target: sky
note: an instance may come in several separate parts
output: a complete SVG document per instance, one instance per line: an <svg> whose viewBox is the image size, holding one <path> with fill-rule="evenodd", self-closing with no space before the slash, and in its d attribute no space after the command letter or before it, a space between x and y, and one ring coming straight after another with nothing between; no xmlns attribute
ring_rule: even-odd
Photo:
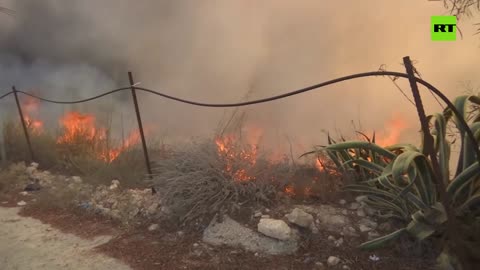
<svg viewBox="0 0 480 270"><path fill-rule="evenodd" d="M480 86L478 72L480 36L475 34L474 23L480 22L480 17L466 18L459 23L464 38L453 42L433 42L430 38L430 15L448 15L441 2L412 0L394 1L371 0L357 1L280 0L246 1L203 0L161 1L106 0L63 1L59 0L27 1L0 0L0 5L16 11L15 16L0 15L0 93L9 91L12 85L20 89L58 100L85 98L117 87L128 86L127 72L132 70L135 81L141 86L186 99L212 103L228 103L271 96L350 74L378 70L382 65L388 70L404 72L402 57L410 55L422 77L451 98L466 93L466 84L475 89ZM325 132L353 136L354 127L386 137L391 119L402 119L407 123L398 140L417 143L419 126L415 109L388 78L365 78L338 84L276 102L242 108L247 118L247 126L263 130L265 143L283 148L287 139L295 145L296 151L308 150L311 145L326 143ZM210 135L231 110L194 107L143 93L138 94L145 125L155 136L167 141ZM42 103L40 117L53 126L57 124L59 115L72 108L111 117L117 130L121 121L129 128L135 128L130 94L126 92L83 106L70 107ZM431 94L422 89L427 113L437 112L442 109ZM15 114L12 100L1 100L0 106L3 116ZM407 81L398 80L398 85L411 97Z"/></svg>

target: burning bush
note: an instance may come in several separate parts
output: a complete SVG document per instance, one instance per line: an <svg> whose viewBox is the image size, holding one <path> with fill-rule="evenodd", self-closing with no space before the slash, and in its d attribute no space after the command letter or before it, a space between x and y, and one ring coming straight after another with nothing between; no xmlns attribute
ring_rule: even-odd
<svg viewBox="0 0 480 270"><path fill-rule="evenodd" d="M254 203L268 205L274 202L278 197L278 193L281 189L281 182L277 179L289 179L291 166L285 162L272 163L260 155L256 146L244 145L239 141L234 141L232 136L227 144L220 143L223 138L218 138L214 141L192 142L176 149L170 157L159 163L155 169L156 173L154 180L157 189L162 193L163 205L167 206L170 212L178 218L180 222L185 223L204 215L208 216L220 211L231 212L236 210L242 205Z"/></svg>

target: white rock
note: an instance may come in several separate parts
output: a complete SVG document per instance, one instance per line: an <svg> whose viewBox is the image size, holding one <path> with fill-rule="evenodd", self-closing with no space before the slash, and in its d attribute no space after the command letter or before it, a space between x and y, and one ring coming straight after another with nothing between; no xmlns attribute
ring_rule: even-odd
<svg viewBox="0 0 480 270"><path fill-rule="evenodd" d="M360 203L356 202L352 202L349 207L349 209L354 210L356 210L360 208L361 207Z"/></svg>
<svg viewBox="0 0 480 270"><path fill-rule="evenodd" d="M313 234L318 234L319 232L319 230L315 223L316 222L312 222L310 226L310 229Z"/></svg>
<svg viewBox="0 0 480 270"><path fill-rule="evenodd" d="M261 218L265 218L266 219L270 218L270 215L261 215Z"/></svg>
<svg viewBox="0 0 480 270"><path fill-rule="evenodd" d="M77 176L72 176L71 179L73 182L78 184L82 183L82 181L81 177Z"/></svg>
<svg viewBox="0 0 480 270"><path fill-rule="evenodd" d="M344 242L344 239L342 238L340 238L334 242L334 244L336 247L340 247Z"/></svg>
<svg viewBox="0 0 480 270"><path fill-rule="evenodd" d="M341 213L344 215L348 215L348 211L345 209L343 209Z"/></svg>
<svg viewBox="0 0 480 270"><path fill-rule="evenodd" d="M39 164L35 162L32 162L30 165L30 167L34 167L36 170L38 168Z"/></svg>
<svg viewBox="0 0 480 270"><path fill-rule="evenodd" d="M258 218L262 216L262 213L260 211L256 211L254 214L254 217Z"/></svg>
<svg viewBox="0 0 480 270"><path fill-rule="evenodd" d="M360 209L357 209L357 216L361 217L365 217L366 215L363 209L362 208L358 208Z"/></svg>
<svg viewBox="0 0 480 270"><path fill-rule="evenodd" d="M310 227L314 220L313 216L298 208L294 208L291 213L284 216L290 221L288 222L290 222L299 226L306 228Z"/></svg>
<svg viewBox="0 0 480 270"><path fill-rule="evenodd" d="M20 201L16 204L19 206L25 206L27 203L26 202L22 200L23 201Z"/></svg>
<svg viewBox="0 0 480 270"><path fill-rule="evenodd" d="M324 269L325 266L324 265L322 262L315 262L315 265L317 269Z"/></svg>
<svg viewBox="0 0 480 270"><path fill-rule="evenodd" d="M336 240L334 236L330 235L329 235L327 239L330 241L335 241Z"/></svg>
<svg viewBox="0 0 480 270"><path fill-rule="evenodd" d="M20 195L25 196L29 195L30 194L26 191L23 191L19 193Z"/></svg>
<svg viewBox="0 0 480 270"><path fill-rule="evenodd" d="M290 240L292 237L292 231L290 227L283 220L269 219L261 219L257 227L258 231L267 236L281 240Z"/></svg>
<svg viewBox="0 0 480 270"><path fill-rule="evenodd" d="M339 201L340 205L345 205L347 203L346 200L342 199Z"/></svg>
<svg viewBox="0 0 480 270"><path fill-rule="evenodd" d="M350 268L348 265L344 265L343 264L342 269L347 270L351 269Z"/></svg>
<svg viewBox="0 0 480 270"><path fill-rule="evenodd" d="M361 224L359 225L359 229L362 233L364 232L368 232L374 229L371 229L373 228L367 226L363 224Z"/></svg>
<svg viewBox="0 0 480 270"><path fill-rule="evenodd" d="M378 223L370 219L366 218L362 218L362 219L358 221L358 224L363 224L373 229L376 229L378 227Z"/></svg>
<svg viewBox="0 0 480 270"><path fill-rule="evenodd" d="M149 231L153 231L158 229L159 228L159 224L151 224L148 228Z"/></svg>
<svg viewBox="0 0 480 270"><path fill-rule="evenodd" d="M330 256L329 258L328 256L327 263L330 266L336 266L341 261L340 258L334 256Z"/></svg>

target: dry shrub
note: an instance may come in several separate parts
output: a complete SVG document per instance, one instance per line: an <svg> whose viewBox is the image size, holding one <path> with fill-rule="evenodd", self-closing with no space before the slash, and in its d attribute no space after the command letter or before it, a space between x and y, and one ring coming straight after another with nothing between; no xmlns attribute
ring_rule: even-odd
<svg viewBox="0 0 480 270"><path fill-rule="evenodd" d="M25 173L26 165L22 162L18 163L14 163L7 167L0 170L0 194L8 194L17 189L19 185L24 183L28 181L28 177Z"/></svg>
<svg viewBox="0 0 480 270"><path fill-rule="evenodd" d="M8 161L17 162L31 160L30 154L23 129L20 123L12 120L4 122L3 127L3 131L5 150ZM40 163L43 167L48 168L54 167L57 163L58 159L58 154L56 150L56 144L55 137L50 134L36 131L33 127L27 126L28 131L36 162Z"/></svg>
<svg viewBox="0 0 480 270"><path fill-rule="evenodd" d="M167 158L158 163L155 169L154 185L161 194L163 205L167 207L170 214L184 224L206 215L210 215L220 212L231 213L248 204L270 205L276 201L281 185L277 179L287 179L291 169L287 163L271 163L266 158L258 157L254 165L243 159L232 160L219 154L216 144L212 141L191 142L178 148ZM234 170L226 170L227 167L232 168L244 168L247 174L255 179L241 181Z"/></svg>

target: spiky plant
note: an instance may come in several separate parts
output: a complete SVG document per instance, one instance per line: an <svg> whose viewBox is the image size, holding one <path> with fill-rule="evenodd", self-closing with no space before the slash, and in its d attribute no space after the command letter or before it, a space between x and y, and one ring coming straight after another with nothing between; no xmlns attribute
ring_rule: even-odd
<svg viewBox="0 0 480 270"><path fill-rule="evenodd" d="M418 148L409 144L401 144L384 147L375 144L375 138L364 141L345 141L338 143L329 138L329 146L320 147L306 154L313 154L321 151L326 152L339 169L356 175L356 183L345 186L346 190L363 194L367 196L365 203L377 211L380 216L388 218L397 218L406 222L407 226L392 233L362 244L361 249L372 249L381 247L405 233L412 235L421 241L435 234L443 232L447 219L445 207L439 199L440 191L436 185L431 161L426 155L422 154L423 144ZM450 198L448 206L454 210L454 214L459 217L469 217L471 223L478 224L480 220L480 166L476 158L474 148L466 135L466 130L459 124L458 120L448 108L441 113L428 116L430 123L430 131L434 139L434 147L439 161L441 172L440 177L446 187L445 191ZM480 96L458 96L454 102L456 108L469 124L476 140L480 142L480 115L479 110ZM447 126L450 122L455 127L460 138L460 153L454 175L450 174L451 143L447 138ZM468 241L464 241L465 246L472 245ZM479 259L480 254L472 254ZM471 246L472 253L476 250Z"/></svg>

